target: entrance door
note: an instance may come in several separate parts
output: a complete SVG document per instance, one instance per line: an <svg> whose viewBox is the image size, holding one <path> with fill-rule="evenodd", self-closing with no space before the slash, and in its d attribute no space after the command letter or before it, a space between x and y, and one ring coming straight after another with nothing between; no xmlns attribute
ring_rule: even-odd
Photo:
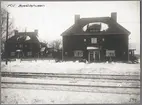
<svg viewBox="0 0 142 105"><path fill-rule="evenodd" d="M98 51L89 51L88 56L89 63L90 62L99 61L100 59L100 52Z"/></svg>
<svg viewBox="0 0 142 105"><path fill-rule="evenodd" d="M16 50L17 59L21 58L22 56L23 58L23 54L22 50Z"/></svg>

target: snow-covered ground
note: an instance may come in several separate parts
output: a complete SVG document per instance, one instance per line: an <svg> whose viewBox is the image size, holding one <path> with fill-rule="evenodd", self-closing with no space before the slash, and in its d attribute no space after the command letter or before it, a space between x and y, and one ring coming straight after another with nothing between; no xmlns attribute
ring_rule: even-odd
<svg viewBox="0 0 142 105"><path fill-rule="evenodd" d="M62 84L81 85L85 85L106 86L118 86L117 88L101 87L74 87L76 86L68 87L63 87L61 88L57 86L38 85L10 84L2 84L1 95L1 103L4 104L77 104L98 104L96 103L103 104L113 104L117 103L118 104L139 103L140 101L140 89L138 88L130 88L133 87L138 87L140 86L140 82L131 80L132 81L122 80L97 80L89 79L91 80L83 79L77 79L71 78L73 79L65 78L45 78L40 79L26 78L4 77L2 77L2 82L17 82L29 83L56 84ZM57 63L53 60L48 60L28 61L24 61L20 62L19 60L16 61L8 62L8 65L5 65L5 61L1 63L1 71L4 72L27 72L48 73L67 73L88 74L99 74L130 75L139 75L140 73L140 64L115 63L91 63L67 62L59 62ZM121 87L125 87L126 88L121 88Z"/></svg>
<svg viewBox="0 0 142 105"><path fill-rule="evenodd" d="M140 64L136 64L118 63L93 63L87 64L89 63L72 62L59 62L57 63L53 60L47 60L29 61L24 61L20 62L19 60L16 61L8 62L8 65L5 65L5 62L2 62L1 67L2 68L1 71L4 72L27 72L50 73L77 73L82 74L80 73L87 74L114 74L118 75L118 74L122 75L139 74L140 74Z"/></svg>
<svg viewBox="0 0 142 105"><path fill-rule="evenodd" d="M1 95L4 96L1 99L1 103L4 104L95 104L93 103L98 104L96 103L103 104L112 104L117 103L117 104L140 103L140 97L139 95L121 94L113 94L107 93L109 94L100 93L96 93L80 92L76 92L62 91L58 91L42 90L18 89L2 89Z"/></svg>
<svg viewBox="0 0 142 105"><path fill-rule="evenodd" d="M2 77L1 80L3 82L16 82L31 83L35 83L50 84L62 84L77 85L87 85L91 86L89 85L94 86L114 86L119 88L120 87L140 87L140 82L138 81L134 81L130 80L132 81L122 80L88 80L84 79L80 80L74 79L57 79L59 78L48 79L44 78L46 79L38 79L22 78L16 78L6 77Z"/></svg>

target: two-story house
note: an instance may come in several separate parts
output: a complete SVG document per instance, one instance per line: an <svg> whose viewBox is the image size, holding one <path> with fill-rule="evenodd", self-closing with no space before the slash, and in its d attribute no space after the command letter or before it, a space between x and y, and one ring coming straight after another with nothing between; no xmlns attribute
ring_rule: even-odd
<svg viewBox="0 0 142 105"><path fill-rule="evenodd" d="M26 57L34 57L38 56L38 54L40 51L40 43L38 39L38 30L36 30L33 32L18 32L18 30L15 30L15 35L10 38L7 40L6 49L8 55L6 55L10 58L15 58L15 57L19 58L23 57L21 58Z"/></svg>
<svg viewBox="0 0 142 105"><path fill-rule="evenodd" d="M105 17L85 18L80 18L80 15L75 15L75 22L71 27L61 34L63 42L63 55L62 53L63 60L67 60L81 59L85 59L89 61L89 62L102 61L110 60L117 61L127 61L128 59L128 39L130 32L120 25L117 21L117 13L113 12L112 14L111 12L111 17Z"/></svg>

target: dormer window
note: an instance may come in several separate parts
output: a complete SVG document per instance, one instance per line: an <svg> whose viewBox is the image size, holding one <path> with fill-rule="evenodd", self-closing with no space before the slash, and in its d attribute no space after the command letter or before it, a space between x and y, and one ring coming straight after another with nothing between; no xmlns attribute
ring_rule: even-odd
<svg viewBox="0 0 142 105"><path fill-rule="evenodd" d="M107 31L109 27L109 25L105 23L101 22L92 22L94 23L89 23L84 26L83 29L84 32L93 32L91 33L96 32L94 33L99 32Z"/></svg>

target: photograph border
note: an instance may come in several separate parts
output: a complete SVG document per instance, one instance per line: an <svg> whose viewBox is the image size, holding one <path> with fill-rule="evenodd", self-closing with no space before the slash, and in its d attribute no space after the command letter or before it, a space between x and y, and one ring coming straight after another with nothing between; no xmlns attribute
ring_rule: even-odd
<svg viewBox="0 0 142 105"><path fill-rule="evenodd" d="M17 2L15 1L19 2L17 1L22 2L22 1L29 2L38 2L36 1L43 2L63 2L68 1L66 2L70 1L68 2L74 1L72 2L79 1L87 1L85 2L94 1L103 1L101 2L106 1L128 1L126 0L41 0L43 1L37 0L5 0L3 1L4 0L0 1L0 14L1 12L1 2L9 1L12 2ZM142 21L141 23L142 15L142 9L141 11L142 7L142 3L141 0L127 0L130 1L140 1L140 103L138 104L132 104L135 105L141 105L142 103L142 99L141 95L142 91L142 77L141 79L142 74L141 70L142 66L141 62L142 60L142 56L141 54L142 50L141 52L142 48L141 42L142 38L142 35L141 37L142 31L141 27ZM1 34L2 30L2 26L0 22L0 40L2 37L2 32ZM1 48L0 50L0 63L1 61ZM1 62L0 64L0 73L1 71ZM1 47L1 39L0 41L0 49ZM111 105L117 105L115 104L108 104ZM0 97L0 103L1 101L1 95ZM106 104L100 104L103 105L108 105ZM0 16L0 21L1 19L1 14ZM99 105L97 104L92 104L95 105ZM125 104L120 104L123 105L127 105ZM126 104L129 105L133 105L131 104ZM0 88L0 92L1 94L1 90ZM1 87L1 82L0 84ZM1 76L1 72L0 74ZM1 81L1 77L0 80ZM80 105L82 105L81 103Z"/></svg>

